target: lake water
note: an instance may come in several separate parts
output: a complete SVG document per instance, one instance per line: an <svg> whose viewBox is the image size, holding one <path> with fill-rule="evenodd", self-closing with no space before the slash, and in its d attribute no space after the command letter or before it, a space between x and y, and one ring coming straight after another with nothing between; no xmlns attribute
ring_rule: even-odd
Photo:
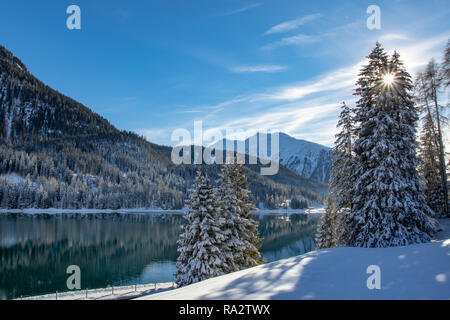
<svg viewBox="0 0 450 320"><path fill-rule="evenodd" d="M68 291L66 284L68 276L65 271L69 265L78 265L81 270L81 289L91 289L122 285L171 282L176 269L175 264L178 255L176 242L183 222L182 215L173 213L97 214L72 214L48 215L0 214L0 299L10 299L26 296ZM259 222L260 236L264 238L260 251L268 262L302 254L315 249L314 236L319 217L314 215L296 214L286 215L276 214L254 215Z"/></svg>

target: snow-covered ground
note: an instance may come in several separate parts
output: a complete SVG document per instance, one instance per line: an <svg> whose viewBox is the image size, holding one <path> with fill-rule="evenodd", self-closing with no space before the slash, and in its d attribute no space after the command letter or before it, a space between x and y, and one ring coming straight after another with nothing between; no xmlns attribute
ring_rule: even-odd
<svg viewBox="0 0 450 320"><path fill-rule="evenodd" d="M436 240L430 243L404 247L376 248L372 249L347 247L318 250L302 255L211 279L185 287L161 293L141 297L138 299L191 300L203 299L248 300L285 299L293 300L300 299L450 299L450 239L446 240ZM367 280L372 274L367 273L368 267L374 265L380 268L381 288L369 290ZM450 231L450 219L441 219L443 229L436 237L441 238Z"/></svg>
<svg viewBox="0 0 450 320"><path fill-rule="evenodd" d="M447 218L443 219L438 219L439 223L437 226L438 230L438 233L434 236L434 240L433 241L443 240L450 239L450 218Z"/></svg>
<svg viewBox="0 0 450 320"><path fill-rule="evenodd" d="M115 288L110 287L102 289L87 290L87 295L85 290L79 290L62 293L30 297L16 300L123 300L135 298L145 295L169 290L174 287L174 283L160 283L156 284L151 284L131 286L113 287Z"/></svg>

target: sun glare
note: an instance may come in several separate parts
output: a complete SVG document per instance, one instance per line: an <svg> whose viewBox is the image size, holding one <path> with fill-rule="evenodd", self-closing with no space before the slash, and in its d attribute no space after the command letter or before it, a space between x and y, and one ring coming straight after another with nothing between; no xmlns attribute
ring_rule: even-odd
<svg viewBox="0 0 450 320"><path fill-rule="evenodd" d="M394 76L391 74L387 74L385 75L383 80L386 85L392 85L392 84L394 81Z"/></svg>

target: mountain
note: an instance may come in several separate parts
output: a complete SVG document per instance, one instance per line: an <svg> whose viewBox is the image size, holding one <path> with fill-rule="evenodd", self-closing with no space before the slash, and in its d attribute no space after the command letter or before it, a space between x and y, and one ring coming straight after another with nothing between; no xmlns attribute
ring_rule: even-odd
<svg viewBox="0 0 450 320"><path fill-rule="evenodd" d="M311 179L313 179L324 182L329 182L330 169L332 160L331 157L331 149L327 147L309 141L296 139L284 133L279 133L280 141L280 163L301 176Z"/></svg>
<svg viewBox="0 0 450 320"><path fill-rule="evenodd" d="M0 142L0 208L47 208L51 207L76 209L85 208L111 209L128 208L151 208L174 209L182 208L195 175L197 167L193 165L174 165L171 161L171 148L151 143L134 133L118 130L105 119L85 106L49 87L31 74L23 63L4 47L0 46ZM301 177L282 166L276 176L260 176L258 165L247 165L246 169L254 201L264 207L275 207L284 201L295 197L321 203L327 191L326 184ZM213 181L217 178L221 168L217 165L209 165L204 168Z"/></svg>
<svg viewBox="0 0 450 320"><path fill-rule="evenodd" d="M305 178L328 183L331 164L331 149L322 145L304 140L296 139L280 131L279 136L279 155L280 163L290 170ZM258 156L260 148L259 140L267 141L267 155L271 156L271 141L273 134L269 135L262 133L257 134L245 140L245 153L254 156ZM220 142L213 144L213 147L225 150L227 149L227 144L237 150L238 146L243 141L233 141L224 139ZM250 148L250 141L257 148Z"/></svg>

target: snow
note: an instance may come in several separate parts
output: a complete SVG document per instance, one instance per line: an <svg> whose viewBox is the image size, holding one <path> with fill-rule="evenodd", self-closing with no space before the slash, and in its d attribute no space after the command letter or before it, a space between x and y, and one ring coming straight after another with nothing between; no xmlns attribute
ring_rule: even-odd
<svg viewBox="0 0 450 320"><path fill-rule="evenodd" d="M23 177L15 173L9 173L11 174L0 175L0 178L2 178L6 179L8 183L14 184L27 183L27 180Z"/></svg>
<svg viewBox="0 0 450 320"><path fill-rule="evenodd" d="M10 173L6 174L0 175L0 179L4 179L10 184L17 185L22 184L26 184L32 187L36 187L39 185L35 182L33 182L28 180L24 177L18 174L14 173Z"/></svg>
<svg viewBox="0 0 450 320"><path fill-rule="evenodd" d="M450 239L450 218L442 218L437 220L439 223L437 227L438 233L434 236L434 240L431 241L442 240Z"/></svg>
<svg viewBox="0 0 450 320"><path fill-rule="evenodd" d="M328 174L331 163L331 150L327 147L318 144L303 140L296 139L286 134L280 133L280 163L289 169L304 177L318 180L323 182L328 180Z"/></svg>
<svg viewBox="0 0 450 320"><path fill-rule="evenodd" d="M450 299L450 238L448 240L402 247L378 248L357 248L343 247L313 251L306 254L218 277L177 289L138 298L138 300L194 300L213 299L236 300L275 300L284 299L288 300L309 299ZM379 265L381 272L381 289L368 290L367 281L372 274L365 273L370 265Z"/></svg>
<svg viewBox="0 0 450 320"><path fill-rule="evenodd" d="M15 300L125 300L135 298L152 293L165 291L174 288L176 285L172 283L164 283L140 285L123 286L114 288L110 287L99 289L87 290L87 298L86 295L86 290L78 290L61 293L56 294L56 293L19 299Z"/></svg>

